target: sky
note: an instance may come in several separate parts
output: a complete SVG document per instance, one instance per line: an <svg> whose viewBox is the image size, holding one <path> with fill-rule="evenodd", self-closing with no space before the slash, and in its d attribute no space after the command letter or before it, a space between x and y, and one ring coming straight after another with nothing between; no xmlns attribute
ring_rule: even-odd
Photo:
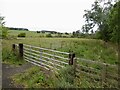
<svg viewBox="0 0 120 90"><path fill-rule="evenodd" d="M3 16L5 16L5 26L10 27L28 28L29 30L34 31L49 30L61 32L72 32L77 30L81 30L82 26L83 25L85 24L85 20L83 17L84 13L85 14L84 10L89 9L91 9L91 5L93 4L95 0L0 0L0 14Z"/></svg>

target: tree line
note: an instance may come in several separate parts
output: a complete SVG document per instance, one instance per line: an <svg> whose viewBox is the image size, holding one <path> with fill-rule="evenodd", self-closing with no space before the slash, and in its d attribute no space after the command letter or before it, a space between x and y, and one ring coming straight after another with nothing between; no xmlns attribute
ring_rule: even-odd
<svg viewBox="0 0 120 90"><path fill-rule="evenodd" d="M18 28L10 27L6 27L10 30L19 30L30 31L26 28Z"/></svg>

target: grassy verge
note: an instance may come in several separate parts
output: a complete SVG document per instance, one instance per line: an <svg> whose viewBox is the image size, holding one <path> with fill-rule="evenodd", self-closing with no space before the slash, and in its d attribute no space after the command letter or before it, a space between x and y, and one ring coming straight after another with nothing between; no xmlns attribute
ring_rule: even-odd
<svg viewBox="0 0 120 90"><path fill-rule="evenodd" d="M2 43L2 63L10 64L15 65L21 65L25 63L25 61L19 58L18 59L18 55L14 53L13 54L12 47L12 43L14 43L9 40L4 40L3 38Z"/></svg>
<svg viewBox="0 0 120 90"><path fill-rule="evenodd" d="M73 73L71 73L72 68L68 67L69 68L64 69L57 74L53 73L48 75L45 73L47 71L44 71L44 74L43 71L39 68L41 67L34 66L36 67L33 67L27 70L23 73L17 74L13 76L12 77L13 81L17 84L19 85L19 84L24 86L26 88L70 88L74 87L73 78Z"/></svg>
<svg viewBox="0 0 120 90"><path fill-rule="evenodd" d="M63 88L101 88L102 86L101 87L101 82L96 82L90 80L92 79L87 78L83 75L80 79L80 77L75 77L75 75L73 71L73 67L69 66L59 71L60 72L56 74L54 73L47 75L44 73L43 72L40 68L41 67L34 66L36 67L33 67L29 69L23 73L17 74L13 76L12 77L13 81L17 84L19 85L23 85L26 88L60 88L58 89Z"/></svg>
<svg viewBox="0 0 120 90"><path fill-rule="evenodd" d="M6 49L3 49L2 52L2 62L8 64L17 65L21 65L25 63L25 61L21 59L17 58L19 57L13 53L13 52Z"/></svg>
<svg viewBox="0 0 120 90"><path fill-rule="evenodd" d="M16 84L19 84L17 85L21 84L26 88L49 88L53 87L53 86L50 80L52 80L50 78L46 77L46 75L42 72L40 68L36 66L33 67L27 70L23 73L17 74L13 76L12 77L12 78Z"/></svg>

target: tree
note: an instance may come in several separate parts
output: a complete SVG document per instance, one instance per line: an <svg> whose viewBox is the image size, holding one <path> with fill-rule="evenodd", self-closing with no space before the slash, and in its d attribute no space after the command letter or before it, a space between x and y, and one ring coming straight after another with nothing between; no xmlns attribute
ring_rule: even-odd
<svg viewBox="0 0 120 90"><path fill-rule="evenodd" d="M2 16L0 16L0 27L3 27L5 23L4 21L4 17Z"/></svg>
<svg viewBox="0 0 120 90"><path fill-rule="evenodd" d="M62 37L62 33L59 33L58 31L58 37Z"/></svg>
<svg viewBox="0 0 120 90"><path fill-rule="evenodd" d="M84 24L82 28L83 32L89 33L87 32L92 31L95 26L97 26L99 31L100 38L107 42L108 41L109 41L111 37L110 38L110 33L108 28L109 26L108 22L109 16L110 11L113 5L112 5L110 0L109 0L106 2L104 2L103 6L101 6L101 2L102 2L106 0L100 1L102 0L98 1L97 0L93 3L95 4L92 4L92 9L90 10L85 10L85 13L83 17L85 18L86 25L85 23L85 26Z"/></svg>
<svg viewBox="0 0 120 90"><path fill-rule="evenodd" d="M5 38L7 37L8 32L8 28L4 27L5 23L4 21L4 17L2 16L0 16L0 37Z"/></svg>
<svg viewBox="0 0 120 90"><path fill-rule="evenodd" d="M81 33L80 30L76 30L78 31L73 31L72 36L73 37L79 37Z"/></svg>
<svg viewBox="0 0 120 90"><path fill-rule="evenodd" d="M69 33L65 32L66 35L69 35Z"/></svg>
<svg viewBox="0 0 120 90"><path fill-rule="evenodd" d="M120 12L120 1L119 1L117 2L116 2L111 10L109 17L109 22L108 20L109 28L110 31L112 33L110 34L112 38L110 39L114 42L120 43L120 14L119 16Z"/></svg>

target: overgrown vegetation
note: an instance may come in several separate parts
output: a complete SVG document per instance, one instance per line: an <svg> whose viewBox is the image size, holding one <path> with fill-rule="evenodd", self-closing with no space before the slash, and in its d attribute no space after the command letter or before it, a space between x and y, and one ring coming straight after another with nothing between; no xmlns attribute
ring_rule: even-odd
<svg viewBox="0 0 120 90"><path fill-rule="evenodd" d="M47 78L46 75L42 72L40 68L36 66L33 67L29 69L23 73L17 74L16 75L12 77L15 83L16 82L17 84L21 84L26 88L48 88L53 87L52 82L51 84L52 80L51 82L48 76Z"/></svg>
<svg viewBox="0 0 120 90"><path fill-rule="evenodd" d="M4 40L3 38L2 45L2 62L4 63L16 65L21 65L25 63L25 61L19 58L18 53L19 52L14 53L12 50L12 43L14 43L8 40L4 41Z"/></svg>
<svg viewBox="0 0 120 90"><path fill-rule="evenodd" d="M74 39L74 40L65 41L62 48L58 48L58 50L65 51L67 52L71 51L75 52L76 56L76 57L90 59L94 61L98 61L112 64L118 64L118 58L117 60L118 56L118 53L115 48L116 47L109 44L111 43L107 44L107 47L105 46L103 41L99 40L91 39L93 40L87 39L80 39L82 40L78 39Z"/></svg>
<svg viewBox="0 0 120 90"><path fill-rule="evenodd" d="M7 38L8 34L8 28L4 27L5 22L4 21L4 17L2 16L0 16L0 38Z"/></svg>
<svg viewBox="0 0 120 90"><path fill-rule="evenodd" d="M26 88L60 88L58 89L67 88L95 88L110 87L110 88L117 87L117 86L115 83L117 82L113 80L112 83L113 81L113 87L112 85L108 83L103 83L102 85L101 81L102 80L93 79L93 77L89 77L85 75L87 74L80 73L80 74L76 76L76 74L74 72L74 67L72 66L68 66L62 69L56 73L49 71L41 69L39 69L41 68L36 66L34 67L33 67L23 73L17 74L12 77L12 78L18 85L21 84ZM104 86L103 84L107 85L108 86Z"/></svg>
<svg viewBox="0 0 120 90"><path fill-rule="evenodd" d="M23 73L17 74L12 77L12 78L14 81L15 82L18 84L20 84L24 85L25 88L73 88L73 87L75 88L74 82L75 76L73 72L73 67L70 66L65 68L58 73L59 74L53 73L52 73L48 75L45 74L46 71L45 71L44 71L38 67L36 66L33 67L29 69ZM49 71L47 71L47 72L51 72ZM52 76L49 76L50 75Z"/></svg>
<svg viewBox="0 0 120 90"><path fill-rule="evenodd" d="M17 55L11 51L7 49L3 48L2 51L2 62L5 63L15 65L22 65L22 64L26 62L23 60L18 58L18 55Z"/></svg>
<svg viewBox="0 0 120 90"><path fill-rule="evenodd" d="M54 75L55 76L51 78L55 78L53 80L53 86L56 88L75 88L76 87L75 83L74 79L75 81L75 77L74 70L73 66L66 66L66 67L62 69L59 71L58 72L58 73Z"/></svg>

